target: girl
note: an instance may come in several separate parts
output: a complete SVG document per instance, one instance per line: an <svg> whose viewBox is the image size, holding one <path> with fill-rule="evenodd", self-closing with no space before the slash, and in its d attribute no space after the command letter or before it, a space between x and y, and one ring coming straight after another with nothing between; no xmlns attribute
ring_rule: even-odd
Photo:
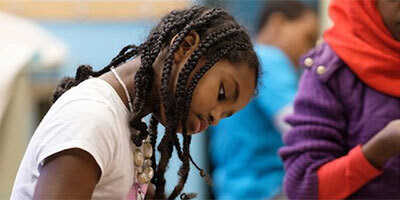
<svg viewBox="0 0 400 200"><path fill-rule="evenodd" d="M90 66L79 66L75 78L64 78L58 86L54 95L55 102L34 133L20 167L14 186L11 199L58 199L62 198L89 199L142 199L147 190L147 185L151 183L149 189L155 186L154 199L167 198L164 193L165 180L164 175L174 147L182 163L178 174L181 178L168 198L174 199L181 193L187 178L191 161L200 171L201 177L206 175L191 159L189 148L192 134L203 131L210 125L216 125L220 119L231 115L241 109L249 102L257 86L258 72L258 61L249 37L243 29L226 11L196 6L188 10L174 11L165 16L151 32L147 40L139 46L128 45L102 70L94 72ZM158 122L164 125L166 130L158 146L160 157L156 159L153 150L156 144ZM141 119L152 113L149 129ZM176 132L180 132L184 135L183 148L177 137ZM185 199L192 196L183 194L181 198Z"/></svg>
<svg viewBox="0 0 400 200"><path fill-rule="evenodd" d="M365 0L361 1L333 0L330 6L330 14L334 23L333 27L325 33L324 37L327 43L321 45L304 57L303 61L306 68L301 80L298 94L295 104L295 113L287 119L293 128L284 139L287 146L280 149L280 154L284 160L287 173L284 182L286 193L291 199L342 199L346 198L363 199L382 199L386 198L395 199L400 198L400 156L400 122L396 119L400 118L400 12L400 0Z"/></svg>

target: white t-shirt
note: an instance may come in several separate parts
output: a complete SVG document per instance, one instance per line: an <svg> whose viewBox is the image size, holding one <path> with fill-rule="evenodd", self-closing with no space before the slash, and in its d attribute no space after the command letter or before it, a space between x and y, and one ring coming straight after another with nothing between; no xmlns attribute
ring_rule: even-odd
<svg viewBox="0 0 400 200"><path fill-rule="evenodd" d="M72 88L60 97L50 109L36 130L28 146L18 171L11 196L11 200L19 200L32 199L41 170L43 166L43 161L48 157L54 154L67 149L76 148L82 149L92 155L101 170L101 176L99 181L94 190L92 199L126 199L132 188L134 172L133 157L133 152L134 146L130 139L130 128L128 123L129 115L129 111L113 88L106 81L96 78L91 78ZM143 191L148 188L142 186Z"/></svg>

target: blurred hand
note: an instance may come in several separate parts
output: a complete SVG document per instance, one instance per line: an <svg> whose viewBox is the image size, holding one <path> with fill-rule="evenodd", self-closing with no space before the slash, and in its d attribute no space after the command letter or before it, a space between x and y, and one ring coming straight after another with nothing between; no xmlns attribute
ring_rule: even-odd
<svg viewBox="0 0 400 200"><path fill-rule="evenodd" d="M379 169L381 169L387 161L392 157L400 153L400 120L394 120L389 123L380 131L365 144L362 146L362 150L365 156L369 161L372 165Z"/></svg>

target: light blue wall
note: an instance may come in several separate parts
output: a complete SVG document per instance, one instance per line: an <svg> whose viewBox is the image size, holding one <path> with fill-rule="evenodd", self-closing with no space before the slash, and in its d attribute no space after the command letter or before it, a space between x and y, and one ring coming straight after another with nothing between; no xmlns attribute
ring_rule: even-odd
<svg viewBox="0 0 400 200"><path fill-rule="evenodd" d="M60 76L69 75L74 75L77 67L82 64L89 64L96 70L102 69L113 57L117 55L120 49L129 44L139 44L144 40L151 29L154 22L149 21L150 22L83 22L79 23L71 22L42 22L41 24L54 35L66 43L69 49L68 52L69 54L65 64L61 68Z"/></svg>

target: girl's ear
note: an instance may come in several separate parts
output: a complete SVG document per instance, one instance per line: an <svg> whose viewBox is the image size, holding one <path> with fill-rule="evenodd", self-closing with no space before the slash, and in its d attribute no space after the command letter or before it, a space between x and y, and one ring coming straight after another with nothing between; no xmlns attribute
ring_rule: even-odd
<svg viewBox="0 0 400 200"><path fill-rule="evenodd" d="M192 30L188 33L188 34L183 40L176 52L175 51L174 56L173 58L175 63L179 63L187 59L195 50L199 45L200 41L200 38L198 33ZM177 36L176 34L171 41L171 45L170 43L171 46L175 40Z"/></svg>

